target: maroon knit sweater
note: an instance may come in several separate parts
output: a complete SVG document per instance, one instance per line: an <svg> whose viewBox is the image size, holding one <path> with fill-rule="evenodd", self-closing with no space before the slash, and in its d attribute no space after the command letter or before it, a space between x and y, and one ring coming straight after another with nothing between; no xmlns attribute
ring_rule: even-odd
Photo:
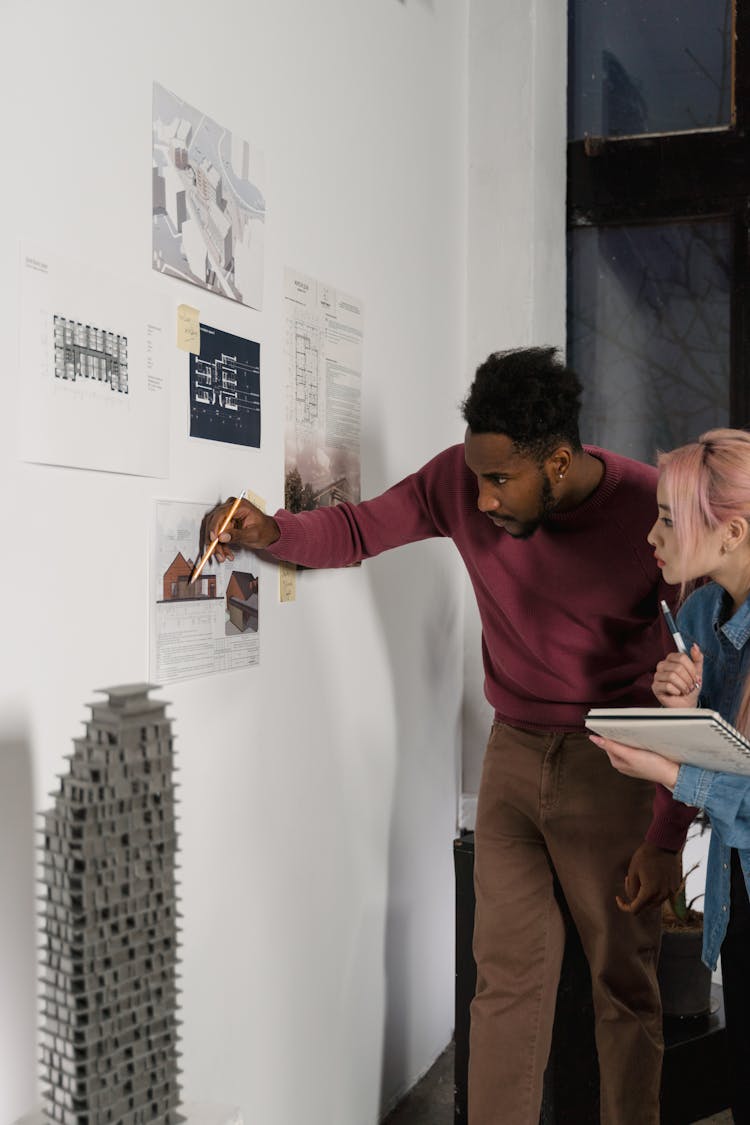
<svg viewBox="0 0 750 1125"><path fill-rule="evenodd" d="M656 469L595 447L585 448L604 463L604 476L594 493L575 510L551 514L531 538L519 541L497 527L477 509L478 482L465 464L462 444L443 451L422 468L373 500L294 515L281 509L275 515L281 534L269 551L281 559L317 568L345 566L404 544L437 536L452 538L465 563L475 591L482 625L485 693L499 720L528 730L579 731L590 706L651 706L654 702L650 687L654 667L667 650L657 602L662 596L673 602L674 590L663 584L646 537L656 515ZM694 815L659 787L648 840L660 846L677 850Z"/></svg>

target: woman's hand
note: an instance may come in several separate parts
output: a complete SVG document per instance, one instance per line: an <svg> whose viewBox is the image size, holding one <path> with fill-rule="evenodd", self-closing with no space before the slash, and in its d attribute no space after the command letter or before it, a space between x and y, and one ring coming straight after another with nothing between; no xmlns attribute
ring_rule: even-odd
<svg viewBox="0 0 750 1125"><path fill-rule="evenodd" d="M680 765L652 751L631 747L618 742L595 735L590 735L590 740L606 752L614 768L625 775L659 783L672 791L676 783Z"/></svg>
<svg viewBox="0 0 750 1125"><path fill-rule="evenodd" d="M663 707L694 707L698 705L703 672L703 655L698 645L694 643L689 654L673 652L657 664L652 684L652 692Z"/></svg>

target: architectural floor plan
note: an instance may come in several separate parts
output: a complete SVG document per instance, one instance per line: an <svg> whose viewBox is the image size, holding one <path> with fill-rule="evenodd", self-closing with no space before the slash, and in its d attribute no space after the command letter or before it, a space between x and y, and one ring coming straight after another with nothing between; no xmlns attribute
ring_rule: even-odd
<svg viewBox="0 0 750 1125"><path fill-rule="evenodd" d="M128 394L128 370L127 337L122 335L60 316L53 316L54 345L54 374L56 378L66 380L87 379L107 385L111 390L124 394Z"/></svg>
<svg viewBox="0 0 750 1125"><path fill-rule="evenodd" d="M18 455L27 461L144 476L167 477L169 461L169 387L166 343L167 303L152 287L140 286L36 246L22 244L20 260L20 377L18 391Z"/></svg>

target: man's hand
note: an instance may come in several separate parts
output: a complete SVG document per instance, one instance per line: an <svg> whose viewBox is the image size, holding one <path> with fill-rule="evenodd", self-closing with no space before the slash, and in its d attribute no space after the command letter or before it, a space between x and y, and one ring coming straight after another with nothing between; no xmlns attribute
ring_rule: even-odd
<svg viewBox="0 0 750 1125"><path fill-rule="evenodd" d="M236 548L251 549L264 549L276 541L280 535L279 527L275 520L263 512L248 500L243 499L225 532L220 535L213 557L218 562L222 562L226 559L233 560L234 556L229 544ZM201 553L214 538L234 501L232 496L227 501L213 509L204 519L201 530Z"/></svg>
<svg viewBox="0 0 750 1125"><path fill-rule="evenodd" d="M633 914L637 914L647 907L659 905L678 889L681 879L681 864L679 855L659 848L645 841L637 850L631 859L625 881L625 893L628 898L615 897L620 910Z"/></svg>

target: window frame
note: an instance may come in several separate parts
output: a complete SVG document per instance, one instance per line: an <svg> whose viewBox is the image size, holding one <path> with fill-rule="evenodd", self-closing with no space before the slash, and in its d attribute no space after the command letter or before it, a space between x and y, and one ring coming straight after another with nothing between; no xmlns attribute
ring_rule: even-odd
<svg viewBox="0 0 750 1125"><path fill-rule="evenodd" d="M733 24L732 115L729 125L684 132L610 137L587 136L567 142L567 230L590 226L621 226L709 219L729 221L733 248L730 305L730 351L729 424L734 427L750 427L750 0L734 0Z"/></svg>

